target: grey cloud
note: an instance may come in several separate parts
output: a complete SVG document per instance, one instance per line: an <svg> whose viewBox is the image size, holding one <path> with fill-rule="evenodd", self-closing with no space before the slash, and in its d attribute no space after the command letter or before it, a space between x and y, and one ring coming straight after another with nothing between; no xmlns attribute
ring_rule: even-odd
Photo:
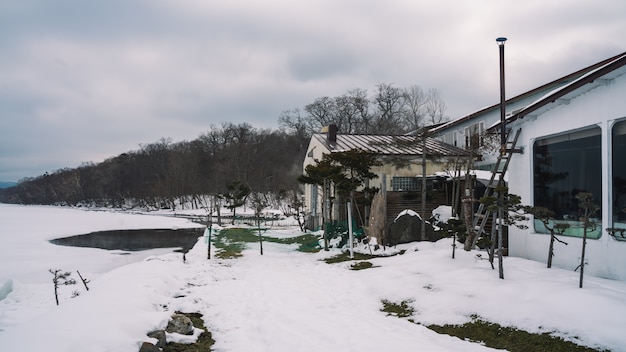
<svg viewBox="0 0 626 352"><path fill-rule="evenodd" d="M332 49L327 49L331 52L322 52L314 50L296 55L289 60L289 64L290 71L296 79L304 81L329 78L335 75L351 75L359 64L359 60Z"/></svg>
<svg viewBox="0 0 626 352"><path fill-rule="evenodd" d="M593 3L532 0L517 3L480 0L470 2L446 1L307 1L271 0L262 2L250 1L141 0L133 1L27 0L0 3L0 42L4 48L0 60L0 110L2 125L0 132L0 181L8 181L90 161L96 162L168 136L174 141L195 138L212 124L248 122L262 128L274 127L281 111L301 107L321 96L336 96L356 87L372 91L377 83L386 82L401 87L415 84L440 90L448 106L448 115L456 117L494 103L497 99L497 36L507 36L507 93L519 93L625 50L626 2L602 0Z"/></svg>

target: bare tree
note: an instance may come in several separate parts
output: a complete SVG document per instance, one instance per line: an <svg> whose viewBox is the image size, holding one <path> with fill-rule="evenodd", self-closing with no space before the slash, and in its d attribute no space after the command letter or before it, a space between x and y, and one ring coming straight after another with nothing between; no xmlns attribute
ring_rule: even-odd
<svg viewBox="0 0 626 352"><path fill-rule="evenodd" d="M362 134L372 133L373 131L372 119L373 117L370 112L370 102L368 96L367 90L356 88L351 90L346 93L350 97L349 101L353 106L354 111L357 113L356 122L354 128L353 133L364 133Z"/></svg>
<svg viewBox="0 0 626 352"><path fill-rule="evenodd" d="M417 131L426 125L425 121L427 102L428 104L427 96L419 85L414 85L404 89L405 105L404 113L402 115L404 124L405 124L409 131Z"/></svg>
<svg viewBox="0 0 626 352"><path fill-rule="evenodd" d="M326 126L335 123L337 118L336 113L336 109L335 100L331 98L326 96L315 99L313 103L306 105L304 109L309 115L312 121L313 121L320 127Z"/></svg>
<svg viewBox="0 0 626 352"><path fill-rule="evenodd" d="M279 207L286 217L293 216L296 220L299 226L301 231L304 232L304 201L299 191L295 190L281 190L278 195Z"/></svg>
<svg viewBox="0 0 626 352"><path fill-rule="evenodd" d="M343 95L335 98L336 114L336 124L338 125L338 129L344 133L351 134L356 130L356 126L358 119L358 111L356 110L351 97L347 95Z"/></svg>
<svg viewBox="0 0 626 352"><path fill-rule="evenodd" d="M296 108L297 109L283 111L280 115L278 121L280 128L287 131L288 133L296 135L306 139L309 139L312 133L319 131L319 129L314 130L310 123L310 121L303 116L300 109Z"/></svg>
<svg viewBox="0 0 626 352"><path fill-rule="evenodd" d="M425 107L426 113L428 120L427 125L433 125L438 124L445 121L445 112L447 108L446 104L441 95L440 91L438 89L430 88L427 94Z"/></svg>
<svg viewBox="0 0 626 352"><path fill-rule="evenodd" d="M405 104L404 94L400 88L395 87L391 84L387 83L379 83L376 87L377 91L373 99L377 114L376 117L375 127L377 132L381 134L399 134L405 132L401 127L401 118Z"/></svg>

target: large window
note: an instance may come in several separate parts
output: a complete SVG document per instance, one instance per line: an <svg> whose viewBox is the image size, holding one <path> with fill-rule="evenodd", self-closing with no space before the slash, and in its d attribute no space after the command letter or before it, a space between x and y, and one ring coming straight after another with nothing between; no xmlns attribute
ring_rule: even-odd
<svg viewBox="0 0 626 352"><path fill-rule="evenodd" d="M617 228L626 229L626 164L625 160L626 150L626 121L622 121L614 125L612 132L612 178L613 182L612 201L612 216L613 222L612 227ZM615 239L626 240L624 231L621 233L617 232Z"/></svg>
<svg viewBox="0 0 626 352"><path fill-rule="evenodd" d="M554 223L566 223L570 226L565 231L564 235L582 237L583 233L582 211L579 206L579 202L575 195L581 192L588 192L592 194L594 203L601 206L602 198L601 128L595 127L589 129L568 133L535 141L533 148L534 182L534 205L547 208L555 212ZM588 230L587 237L592 238L599 238L602 232L602 208L595 213L592 220L597 224L593 230ZM535 231L541 233L549 233L539 220L534 220Z"/></svg>

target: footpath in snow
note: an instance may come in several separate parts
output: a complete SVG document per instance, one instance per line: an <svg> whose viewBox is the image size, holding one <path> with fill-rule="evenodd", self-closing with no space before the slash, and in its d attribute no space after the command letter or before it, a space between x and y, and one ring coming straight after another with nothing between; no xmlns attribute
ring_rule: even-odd
<svg viewBox="0 0 626 352"><path fill-rule="evenodd" d="M189 257L188 278L189 285L171 305L174 310L201 312L216 341L215 351L368 351L414 351L417 346L421 349L431 351L477 351L490 350L485 347L436 333L426 328L395 317L391 317L380 311L382 307L381 298L375 288L371 287L363 273L349 270L350 262L330 265L320 260L323 254L315 255L294 252L295 247L265 243L263 257L256 248L245 251L244 256L238 259L206 261L206 249L199 245Z"/></svg>

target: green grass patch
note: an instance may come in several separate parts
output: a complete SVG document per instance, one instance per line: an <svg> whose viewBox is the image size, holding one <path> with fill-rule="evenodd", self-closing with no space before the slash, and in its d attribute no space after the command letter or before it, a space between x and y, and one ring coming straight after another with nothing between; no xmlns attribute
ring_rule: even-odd
<svg viewBox="0 0 626 352"><path fill-rule="evenodd" d="M427 327L441 334L446 334L471 341L484 343L488 347L499 349L505 349L511 352L523 352L527 351L542 352L592 352L597 350L575 344L560 337L550 335L550 333L534 334L511 327L504 327L497 324L485 321L477 317L473 317L471 322L461 325L443 325L445 326L431 325Z"/></svg>
<svg viewBox="0 0 626 352"><path fill-rule="evenodd" d="M259 237L257 229L253 228L227 228L220 231L217 235L213 237L213 243L217 250L216 257L222 259L230 259L242 256L242 252L246 247L246 243L255 243L259 242ZM304 252L315 252L320 250L318 236L310 234L303 235L287 238L278 238L261 235L263 242L267 242L285 244L300 244L298 250Z"/></svg>
<svg viewBox="0 0 626 352"><path fill-rule="evenodd" d="M163 352L192 352L205 351L210 352L212 347L215 342L212 338L212 334L207 330L202 319L202 315L198 313L180 313L190 318L194 326L194 327L206 330L202 333L201 333L196 342L192 344L171 343L167 343L165 347L163 348Z"/></svg>
<svg viewBox="0 0 626 352"><path fill-rule="evenodd" d="M268 240L276 243L287 244L299 244L298 251L303 252L309 253L313 253L317 252L321 250L319 243L319 236L314 235L310 234L305 234L300 236L285 238L273 238L269 237Z"/></svg>
<svg viewBox="0 0 626 352"><path fill-rule="evenodd" d="M249 229L241 228L228 228L220 231L217 235L213 237L213 243L216 249L215 257L222 259L230 259L237 258L242 256L242 252L245 248L245 243L248 242L258 241L258 236Z"/></svg>
<svg viewBox="0 0 626 352"><path fill-rule="evenodd" d="M231 242L258 242L258 238L257 231L249 228L227 228L221 230L218 235L218 240L222 239L226 239Z"/></svg>
<svg viewBox="0 0 626 352"><path fill-rule="evenodd" d="M401 318L409 317L413 316L415 312L414 308L409 305L414 301L409 300L405 300L399 303L392 302L387 300L382 300L383 307L380 311L386 312L388 316L395 316Z"/></svg>

